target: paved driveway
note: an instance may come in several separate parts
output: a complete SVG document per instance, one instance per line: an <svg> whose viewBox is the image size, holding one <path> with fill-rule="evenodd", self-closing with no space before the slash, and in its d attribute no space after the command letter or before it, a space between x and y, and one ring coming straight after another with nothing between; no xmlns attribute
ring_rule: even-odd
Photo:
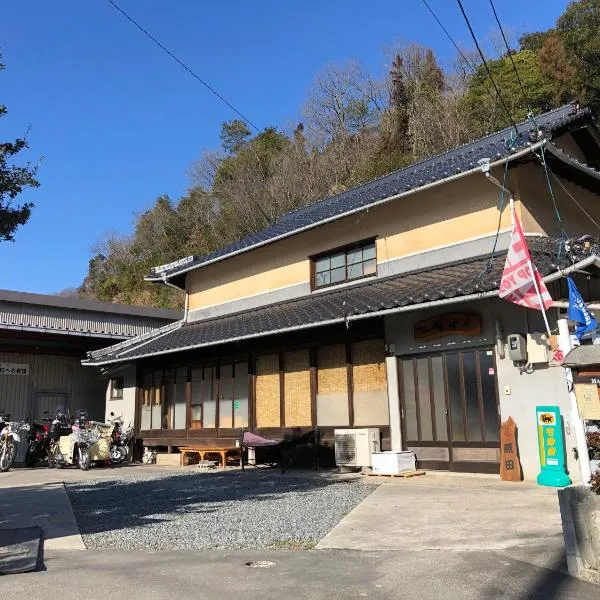
<svg viewBox="0 0 600 600"><path fill-rule="evenodd" d="M36 496L54 498L40 515L52 518L53 511L63 518L65 544L47 544L44 560L46 571L0 577L0 591L37 600L47 599L49 589L58 589L63 600L104 597L109 582L110 598L131 600L132 595L152 599L183 600L201 598L225 600L278 600L292 596L299 599L352 599L364 597L386 600L410 599L521 600L533 598L563 600L598 600L600 587L571 578L563 570L564 560L556 491L527 484L506 484L493 479L432 475L384 484L350 513L321 541L319 551L258 550L183 552L133 552L78 550L80 536L69 537L73 528L64 501L69 502L63 488L55 480L80 481L110 476L109 470L84 473L74 470L60 472L41 471L37 473L22 471L0 477L0 505L25 523L30 499L38 511ZM259 570L244 565L251 560L269 560L273 567ZM123 475L155 471L155 467L126 470ZM60 540L61 530L54 533Z"/></svg>
<svg viewBox="0 0 600 600"><path fill-rule="evenodd" d="M428 474L419 478L387 480L348 515L320 542L318 548L366 550L413 551L439 550L452 551L495 551L502 555L548 568L566 568L557 493L554 489L541 487L530 483L506 483L493 478Z"/></svg>

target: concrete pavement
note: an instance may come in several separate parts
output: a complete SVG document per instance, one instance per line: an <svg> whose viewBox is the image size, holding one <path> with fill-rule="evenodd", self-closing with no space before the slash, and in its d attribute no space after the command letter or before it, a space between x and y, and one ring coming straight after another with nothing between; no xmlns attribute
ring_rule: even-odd
<svg viewBox="0 0 600 600"><path fill-rule="evenodd" d="M495 478L462 477L428 474L422 477L407 479L388 479L350 513L319 543L318 548L366 550L415 551L433 550L454 551L492 551L542 567L555 568L559 565L566 569L561 523L556 490L529 483L504 483Z"/></svg>
<svg viewBox="0 0 600 600"><path fill-rule="evenodd" d="M63 483L46 483L46 484L15 487L5 487L0 490L0 528L25 527L38 524L44 530L44 548L48 550L85 550L85 546L81 537L71 505Z"/></svg>
<svg viewBox="0 0 600 600"><path fill-rule="evenodd" d="M17 470L0 475L0 526L37 523L47 529L43 572L0 577L0 597L6 592L47 600L48 590L58 590L64 600L110 596L115 599L137 597L182 600L202 598L280 600L291 595L300 599L351 598L450 600L551 598L559 600L598 600L600 587L571 578L564 571L564 552L555 490L524 484L505 484L494 478L458 477L429 474L423 477L385 483L341 521L314 551L258 550L183 552L99 552L84 550L62 482L163 472L169 469L149 465L119 469L65 470ZM276 563L270 568L250 568L244 563L254 560L268 560Z"/></svg>
<svg viewBox="0 0 600 600"><path fill-rule="evenodd" d="M31 600L43 600L56 595L63 600L97 599L109 597L113 600L130 600L135 597L147 600L201 600L281 600L285 598L308 600L370 598L380 600L523 600L527 599L582 600L598 600L598 587L569 577L559 572L543 569L489 552L456 552L434 551L410 552L379 552L340 550L305 551L247 551L229 552L212 551L199 553L181 552L149 553L47 552L45 564L48 571L0 577L0 593ZM253 560L267 560L276 563L270 568L249 568L244 563Z"/></svg>

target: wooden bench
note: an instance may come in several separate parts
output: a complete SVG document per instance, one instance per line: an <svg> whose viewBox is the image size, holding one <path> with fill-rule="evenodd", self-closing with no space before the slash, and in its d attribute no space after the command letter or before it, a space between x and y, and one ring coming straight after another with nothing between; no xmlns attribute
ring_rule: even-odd
<svg viewBox="0 0 600 600"><path fill-rule="evenodd" d="M240 457L240 465L242 455L240 447L232 446L230 447L188 447L180 448L181 458L181 465L183 466L185 462L185 457L190 454L198 454L200 462L204 460L205 455L210 454L220 454L222 467L225 468L228 454L237 453Z"/></svg>

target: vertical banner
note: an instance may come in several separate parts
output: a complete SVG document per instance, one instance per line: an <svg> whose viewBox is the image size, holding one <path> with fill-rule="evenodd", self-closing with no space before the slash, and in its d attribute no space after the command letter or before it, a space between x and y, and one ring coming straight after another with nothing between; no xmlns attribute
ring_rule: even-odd
<svg viewBox="0 0 600 600"><path fill-rule="evenodd" d="M541 471L537 478L537 483L544 486L561 487L568 486L571 482L565 471L565 452L560 411L557 406L536 406L536 413Z"/></svg>

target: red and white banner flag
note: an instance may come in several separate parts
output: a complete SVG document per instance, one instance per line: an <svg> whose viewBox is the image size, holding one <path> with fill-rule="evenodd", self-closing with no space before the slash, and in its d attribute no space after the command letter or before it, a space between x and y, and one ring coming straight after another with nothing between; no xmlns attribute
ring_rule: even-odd
<svg viewBox="0 0 600 600"><path fill-rule="evenodd" d="M507 256L502 276L499 292L499 297L516 304L526 307L543 311L552 305L553 301L536 267L532 262L530 253L517 216L514 212L514 224Z"/></svg>

